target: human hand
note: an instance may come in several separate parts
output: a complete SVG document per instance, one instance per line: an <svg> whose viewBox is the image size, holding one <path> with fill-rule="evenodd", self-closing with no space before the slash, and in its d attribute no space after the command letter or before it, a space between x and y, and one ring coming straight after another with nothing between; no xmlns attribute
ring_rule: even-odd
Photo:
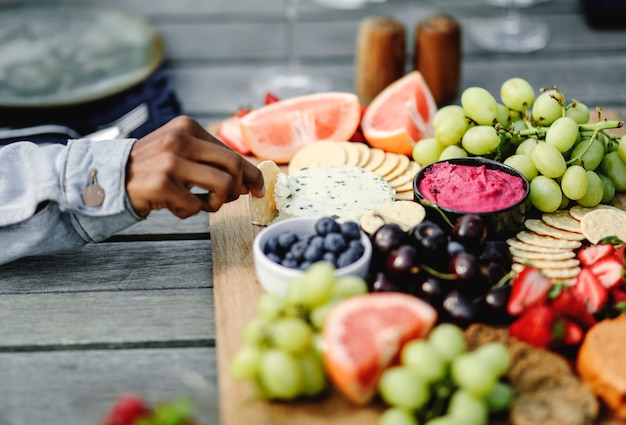
<svg viewBox="0 0 626 425"><path fill-rule="evenodd" d="M180 218L186 218L202 211L213 212L218 210L222 204L236 199L241 195L249 192L258 197L263 196L265 191L263 177L257 167L229 148L205 130L194 120L185 116L180 116L137 141L132 148L127 165L126 188L127 194L134 211L145 217L150 211L165 208ZM208 190L208 194L194 194L189 191L194 186Z"/></svg>

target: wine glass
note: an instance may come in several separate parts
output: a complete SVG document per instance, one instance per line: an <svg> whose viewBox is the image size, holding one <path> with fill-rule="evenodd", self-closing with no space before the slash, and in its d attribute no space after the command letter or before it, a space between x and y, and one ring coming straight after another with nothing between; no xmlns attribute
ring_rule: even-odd
<svg viewBox="0 0 626 425"><path fill-rule="evenodd" d="M507 11L505 15L501 17L472 20L468 26L468 32L471 38L481 47L487 50L501 52L526 53L542 49L546 46L550 37L550 31L546 23L539 19L526 16L521 13L520 8L547 1L548 0L486 0L491 4L506 7Z"/></svg>
<svg viewBox="0 0 626 425"><path fill-rule="evenodd" d="M285 0L284 14L285 18L285 54L283 66L263 69L253 76L250 82L250 88L254 99L262 99L265 94L269 92L282 99L310 93L321 92L332 90L333 86L330 79L304 70L302 66L297 39L298 33L297 28L299 20L299 9L301 0ZM312 0L320 5L337 9L358 9L369 3L381 3L387 0Z"/></svg>

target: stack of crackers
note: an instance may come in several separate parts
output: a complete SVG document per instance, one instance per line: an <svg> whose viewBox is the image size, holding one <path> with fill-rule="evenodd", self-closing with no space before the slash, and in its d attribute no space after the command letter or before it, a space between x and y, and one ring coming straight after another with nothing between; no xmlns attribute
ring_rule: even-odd
<svg viewBox="0 0 626 425"><path fill-rule="evenodd" d="M422 166L404 155L386 152L380 149L370 148L366 143L342 141L332 141L324 140L309 144L297 152L291 160L288 166L288 173L293 174L304 168L317 165L350 165L360 167L380 175L396 191L396 200L413 200L413 179Z"/></svg>

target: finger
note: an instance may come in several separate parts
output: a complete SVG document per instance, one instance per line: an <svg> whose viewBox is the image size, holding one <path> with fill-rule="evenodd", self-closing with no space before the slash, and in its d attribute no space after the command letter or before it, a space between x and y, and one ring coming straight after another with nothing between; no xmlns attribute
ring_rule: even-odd
<svg viewBox="0 0 626 425"><path fill-rule="evenodd" d="M144 174L128 183L127 188L129 199L134 210L140 215L145 216L152 210L167 209L180 218L186 218L196 214L202 210L207 210L209 207L185 188L176 183L169 180L160 175L146 175Z"/></svg>

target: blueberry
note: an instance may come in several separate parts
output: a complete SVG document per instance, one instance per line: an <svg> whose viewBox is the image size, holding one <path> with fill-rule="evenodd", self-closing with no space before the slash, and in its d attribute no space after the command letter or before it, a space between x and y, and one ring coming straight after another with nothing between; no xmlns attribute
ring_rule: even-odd
<svg viewBox="0 0 626 425"><path fill-rule="evenodd" d="M306 261L301 262L299 267L301 270L305 270L309 268L313 263L305 260Z"/></svg>
<svg viewBox="0 0 626 425"><path fill-rule="evenodd" d="M321 245L314 244L310 244L306 249L303 254L303 257L305 261L315 262L320 260L321 259L323 254L323 250Z"/></svg>
<svg viewBox="0 0 626 425"><path fill-rule="evenodd" d="M289 259L285 259L282 261L282 265L289 268L297 269L299 268L299 264L297 261Z"/></svg>
<svg viewBox="0 0 626 425"><path fill-rule="evenodd" d="M362 254L358 250L353 248L350 248L344 252L339 256L337 264L339 268L347 266L355 262L360 258Z"/></svg>
<svg viewBox="0 0 626 425"><path fill-rule="evenodd" d="M324 238L323 236L316 235L311 238L308 242L310 246L316 246L320 248L322 248L324 244Z"/></svg>
<svg viewBox="0 0 626 425"><path fill-rule="evenodd" d="M341 232L347 240L358 240L361 236L359 224L354 221L346 221L341 224Z"/></svg>
<svg viewBox="0 0 626 425"><path fill-rule="evenodd" d="M282 262L282 258L274 252L270 252L266 254L267 258L273 262L279 264Z"/></svg>
<svg viewBox="0 0 626 425"><path fill-rule="evenodd" d="M334 265L333 266L337 267L338 264L337 260L338 261L337 255L335 255L335 253L328 251L324 253L322 257L322 260L330 263Z"/></svg>
<svg viewBox="0 0 626 425"><path fill-rule="evenodd" d="M278 252L278 242L276 237L274 237L268 239L264 247L264 253L267 254L274 253L274 254Z"/></svg>
<svg viewBox="0 0 626 425"><path fill-rule="evenodd" d="M324 248L329 251L336 253L344 251L348 246L346 241L343 235L339 233L328 233L324 238Z"/></svg>
<svg viewBox="0 0 626 425"><path fill-rule="evenodd" d="M285 231L277 236L277 242L278 248L284 250L286 253L291 247L298 239L297 235L293 232L289 231Z"/></svg>
<svg viewBox="0 0 626 425"><path fill-rule="evenodd" d="M341 232L341 228L339 224L336 220L331 217L322 217L317 221L315 225L315 229L318 235L324 236L330 233L337 233Z"/></svg>
<svg viewBox="0 0 626 425"><path fill-rule="evenodd" d="M308 244L306 240L299 240L292 245L288 253L289 254L297 261L301 260L305 251L308 246Z"/></svg>
<svg viewBox="0 0 626 425"><path fill-rule="evenodd" d="M351 240L348 247L348 250L353 250L358 253L359 258L364 253L365 249L361 241L359 240Z"/></svg>

